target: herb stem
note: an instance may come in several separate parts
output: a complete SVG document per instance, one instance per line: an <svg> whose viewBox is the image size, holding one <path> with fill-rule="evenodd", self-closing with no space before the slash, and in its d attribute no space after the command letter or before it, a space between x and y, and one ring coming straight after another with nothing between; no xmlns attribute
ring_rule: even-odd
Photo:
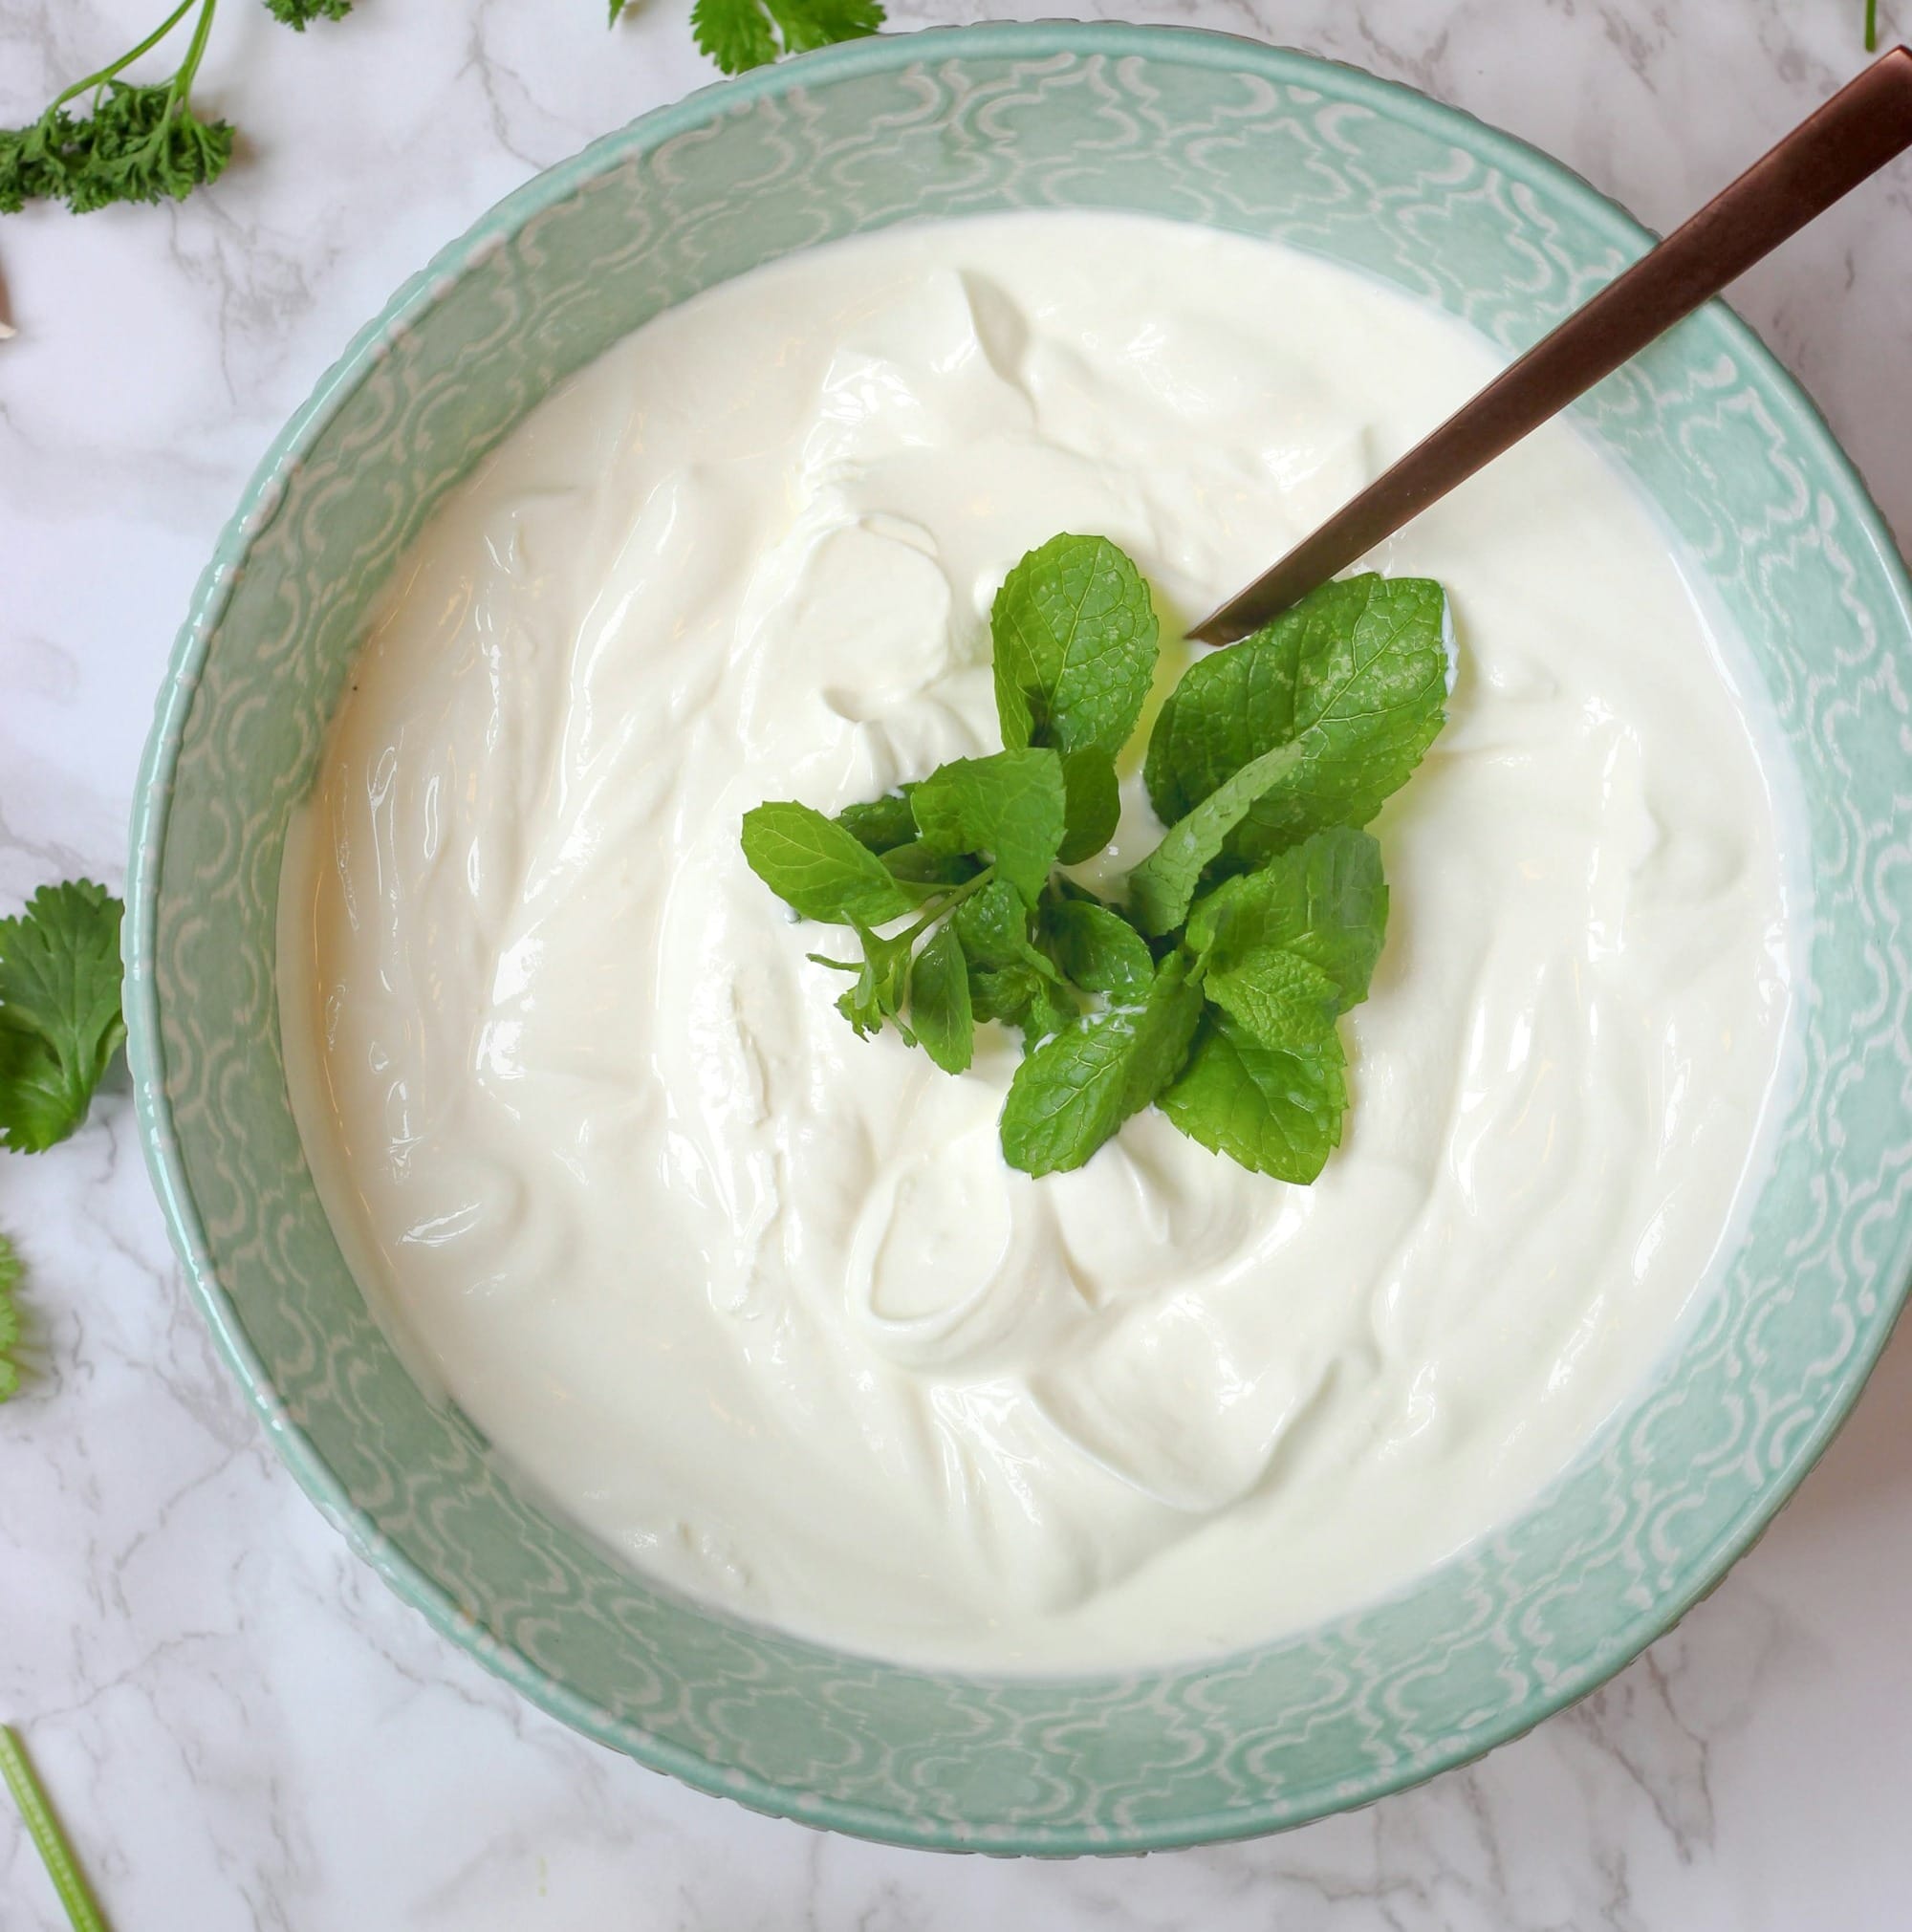
<svg viewBox="0 0 1912 1932"><path fill-rule="evenodd" d="M1867 0L1865 13L1864 35L1864 49L1870 54L1878 51L1878 0Z"/></svg>
<svg viewBox="0 0 1912 1932"><path fill-rule="evenodd" d="M187 98L192 81L202 61L216 11L217 0L203 0L202 10L185 60L176 74L169 91L166 119Z"/></svg>
<svg viewBox="0 0 1912 1932"><path fill-rule="evenodd" d="M57 96L47 111L48 116L90 89L97 90L164 39L190 10L205 4L205 0L182 0L180 4L163 23L134 47L99 70L76 83Z"/></svg>
<svg viewBox="0 0 1912 1932"><path fill-rule="evenodd" d="M75 1932L109 1932L106 1923L89 1889L44 1791L26 1755L23 1745L12 1727L0 1724L0 1771L46 1867Z"/></svg>
<svg viewBox="0 0 1912 1932"><path fill-rule="evenodd" d="M906 943L912 944L948 913L952 912L961 902L988 884L995 876L995 867L992 862L969 879L942 896L902 937Z"/></svg>

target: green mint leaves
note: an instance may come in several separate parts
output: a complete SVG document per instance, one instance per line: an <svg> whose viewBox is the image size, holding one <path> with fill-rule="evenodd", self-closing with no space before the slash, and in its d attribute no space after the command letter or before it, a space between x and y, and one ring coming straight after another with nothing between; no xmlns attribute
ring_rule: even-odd
<svg viewBox="0 0 1912 1932"><path fill-rule="evenodd" d="M1194 662L1159 713L1144 766L1150 801L1165 825L1174 826L1257 759L1278 747L1293 745L1297 753L1291 771L1258 795L1230 833L1226 849L1236 869L1245 868L1327 826L1366 824L1414 770L1444 722L1446 669L1440 586L1423 579L1386 579L1371 575L1329 583L1249 640Z"/></svg>
<svg viewBox="0 0 1912 1932"><path fill-rule="evenodd" d="M910 802L923 842L934 852L983 856L1030 906L1036 902L1061 850L1064 839L1066 797L1062 761L1053 750L1025 749L947 763L915 788Z"/></svg>
<svg viewBox="0 0 1912 1932"><path fill-rule="evenodd" d="M910 911L916 898L849 829L808 807L790 800L755 807L743 820L743 847L751 869L802 918L828 923L874 926Z"/></svg>
<svg viewBox="0 0 1912 1932"><path fill-rule="evenodd" d="M1338 1017L1366 997L1384 941L1388 898L1378 843L1362 828L1409 775L1444 724L1447 666L1443 593L1433 582L1365 575L1329 584L1242 644L1197 658L1163 703L1148 746L1142 778L1165 835L1127 877L1123 903L1105 903L1060 869L1093 857L1113 836L1121 808L1116 761L1136 730L1156 673L1159 629L1148 589L1130 560L1107 538L1063 534L1031 552L1009 575L990 611L994 682L1004 751L952 762L890 794L827 816L793 801L758 806L743 819L743 851L755 873L802 918L851 928L861 957L809 956L853 977L836 1005L860 1036L890 1027L951 1075L973 1064L976 1027L997 1021L1019 1030L1025 1051L1005 1100L1000 1140L1010 1163L1034 1176L1078 1168L1136 1113L1154 1104L1185 1135L1253 1170L1300 1184L1314 1180L1341 1138L1348 1085Z"/></svg>
<svg viewBox="0 0 1912 1932"><path fill-rule="evenodd" d="M1032 552L1010 572L993 604L991 619L995 694L1006 747L1053 745L1065 754L1097 750L1112 762L1131 736L1149 691L1156 663L1158 624L1146 586L1129 559L1107 539L1062 535Z"/></svg>
<svg viewBox="0 0 1912 1932"><path fill-rule="evenodd" d="M120 1000L120 932L123 906L96 884L80 879L39 889L21 916L0 920L0 1144L18 1152L41 1152L70 1136L84 1120L93 1094L125 1035Z"/></svg>

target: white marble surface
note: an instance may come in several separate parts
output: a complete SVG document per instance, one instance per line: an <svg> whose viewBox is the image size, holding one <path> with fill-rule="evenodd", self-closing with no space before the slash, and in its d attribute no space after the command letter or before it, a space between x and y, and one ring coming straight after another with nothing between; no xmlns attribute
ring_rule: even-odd
<svg viewBox="0 0 1912 1932"><path fill-rule="evenodd" d="M385 1593L314 1513L266 1446L183 1295L141 1161L121 1081L76 1141L36 1161L0 1154L0 1217L30 1263L31 1389L0 1411L0 1714L25 1726L120 1931L370 1928L859 1928L859 1932L1088 1927L1360 1932L1901 1928L1912 1923L1912 1332L1901 1335L1852 1425L1761 1547L1707 1604L1605 1691L1478 1766L1357 1815L1244 1847L1098 1865L943 1859L821 1836L699 1796L587 1744L522 1704ZM608 36L601 0L366 0L349 23L294 39L246 0L224 8L202 92L247 133L228 181L182 208L0 219L0 909L76 870L120 881L131 785L156 684L195 575L258 452L351 332L428 252L539 165L710 76L688 41L685 0L645 0ZM1399 76L1548 146L1657 226L1666 226L1861 64L1858 0L1115 0L1126 16L1192 21L1308 47ZM1738 302L1812 389L1871 481L1903 545L1912 541L1912 172L1903 165L1747 280ZM0 119L16 119L157 11L157 0L0 0ZM59 1921L31 1850L0 1805L0 1927L39 1932ZM967 0L898 0L899 24L976 16Z"/></svg>

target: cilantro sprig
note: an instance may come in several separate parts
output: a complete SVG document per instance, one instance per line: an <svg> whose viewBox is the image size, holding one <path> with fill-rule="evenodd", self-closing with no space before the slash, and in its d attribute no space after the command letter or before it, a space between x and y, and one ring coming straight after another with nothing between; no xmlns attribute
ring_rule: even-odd
<svg viewBox="0 0 1912 1932"><path fill-rule="evenodd" d="M119 938L124 907L99 885L82 879L41 888L19 916L0 920L0 1147L26 1154L41 1152L71 1136L85 1118L94 1093L124 1039ZM0 1402L17 1392L20 1374L11 1355L21 1338L14 1295L22 1271L13 1248L0 1233Z"/></svg>
<svg viewBox="0 0 1912 1932"><path fill-rule="evenodd" d="M1158 624L1146 586L1131 561L1106 538L1064 534L1028 554L1010 575L991 607L991 647L1003 751L953 762L892 793L829 816L796 801L769 802L745 814L742 845L750 867L802 919L850 927L861 958L809 957L854 977L836 1005L860 1037L890 1027L952 1075L971 1066L976 1027L997 1021L1020 1030L1025 1053L1006 1095L1000 1140L1009 1163L1035 1176L1079 1167L1138 1111L1154 1104L1185 1135L1254 1170L1301 1184L1314 1180L1341 1138L1348 1095L1340 1016L1366 998L1384 938L1388 900L1378 843L1363 828L1414 770L1445 722L1445 597L1432 581L1363 575L1327 585L1246 641L1194 661L1158 712L1142 767L1146 792L1166 831L1156 849L1127 873L1119 902L1099 898L1067 871L1107 845L1119 814L1116 761L1137 728L1158 664Z"/></svg>
<svg viewBox="0 0 1912 1932"><path fill-rule="evenodd" d="M126 1035L121 1011L120 938L123 905L98 885L84 879L40 888L20 916L0 920L0 1146L26 1153L38 1153L68 1138L82 1123L96 1089Z"/></svg>

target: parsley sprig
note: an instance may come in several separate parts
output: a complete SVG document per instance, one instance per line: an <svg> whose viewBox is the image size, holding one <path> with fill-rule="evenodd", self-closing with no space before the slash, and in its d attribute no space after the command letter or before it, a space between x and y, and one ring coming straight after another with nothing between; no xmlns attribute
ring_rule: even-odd
<svg viewBox="0 0 1912 1932"><path fill-rule="evenodd" d="M234 131L225 120L202 120L191 107L189 93L206 49L218 0L184 0L146 38L57 96L36 121L21 129L0 131L0 212L16 212L31 199L62 200L76 212L89 212L120 202L153 203L168 196L177 199L221 175L230 159ZM172 34L189 15L195 16L185 53L169 80L154 84L124 82L120 74ZM70 112L69 104L91 96L89 113Z"/></svg>
<svg viewBox="0 0 1912 1932"><path fill-rule="evenodd" d="M1061 535L1026 555L1009 575L991 609L993 673L1003 751L953 762L889 795L828 816L796 801L769 802L745 814L742 846L751 869L803 919L850 927L862 957L809 956L855 977L837 1007L861 1037L889 1026L952 1075L970 1067L976 1026L997 1020L1021 1031L1025 1054L1006 1096L1000 1137L1007 1161L1034 1176L1079 1167L1135 1114L1152 1103L1189 1137L1252 1169L1298 1183L1314 1181L1339 1141L1348 1097L1339 1016L1365 998L1383 942L1388 902L1378 843L1363 828L1417 766L1445 719L1445 597L1434 582L1364 575L1328 585L1241 644L1196 659L1164 702L1150 734L1142 778L1165 836L1107 901L1065 870L1106 847L1120 814L1116 761L1138 726L1157 670L1158 625L1146 586L1131 561L1107 538Z"/></svg>

